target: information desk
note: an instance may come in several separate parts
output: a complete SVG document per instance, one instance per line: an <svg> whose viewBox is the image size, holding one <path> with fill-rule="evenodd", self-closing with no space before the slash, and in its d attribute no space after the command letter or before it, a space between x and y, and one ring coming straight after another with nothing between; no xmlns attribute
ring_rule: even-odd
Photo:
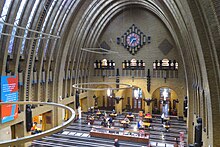
<svg viewBox="0 0 220 147"><path fill-rule="evenodd" d="M108 133L108 131L104 132L100 132L96 130L95 131L93 130L90 131L90 136L93 137L105 138L112 139L116 139L116 138L120 140L122 140L134 142L145 143L149 143L149 139L150 135L149 133L145 133L145 135L141 135L144 137L138 136L138 134L128 135L123 135L123 132L120 132L120 134L115 133L117 132L113 133Z"/></svg>

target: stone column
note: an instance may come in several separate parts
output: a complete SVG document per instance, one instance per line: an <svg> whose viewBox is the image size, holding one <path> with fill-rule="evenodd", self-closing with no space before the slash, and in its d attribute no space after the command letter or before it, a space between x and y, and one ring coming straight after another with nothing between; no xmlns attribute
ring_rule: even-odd
<svg viewBox="0 0 220 147"><path fill-rule="evenodd" d="M144 102L145 104L145 113L149 113L148 112L152 114L152 101L149 106L148 106L146 102Z"/></svg>
<svg viewBox="0 0 220 147"><path fill-rule="evenodd" d="M120 100L118 104L116 102L115 105L115 109L116 113L122 113L122 100Z"/></svg>

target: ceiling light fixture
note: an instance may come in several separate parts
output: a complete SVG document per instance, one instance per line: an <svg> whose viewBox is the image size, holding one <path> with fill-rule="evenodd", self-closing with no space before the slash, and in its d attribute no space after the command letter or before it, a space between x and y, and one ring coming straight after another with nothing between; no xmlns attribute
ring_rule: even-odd
<svg viewBox="0 0 220 147"><path fill-rule="evenodd" d="M81 48L82 51L85 51L93 53L102 54L118 54L118 52L112 51L107 49L101 48Z"/></svg>

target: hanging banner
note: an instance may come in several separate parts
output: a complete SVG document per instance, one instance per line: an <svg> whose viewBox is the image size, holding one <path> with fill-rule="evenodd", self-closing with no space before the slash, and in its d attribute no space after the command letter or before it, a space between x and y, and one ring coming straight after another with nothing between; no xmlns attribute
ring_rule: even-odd
<svg viewBox="0 0 220 147"><path fill-rule="evenodd" d="M16 76L1 76L1 85L0 90L1 96L0 98L1 102L14 102L18 101L18 77ZM1 115L1 123L6 123L6 122L14 120L18 115L18 105L16 104L11 104L9 105L3 105L0 107Z"/></svg>

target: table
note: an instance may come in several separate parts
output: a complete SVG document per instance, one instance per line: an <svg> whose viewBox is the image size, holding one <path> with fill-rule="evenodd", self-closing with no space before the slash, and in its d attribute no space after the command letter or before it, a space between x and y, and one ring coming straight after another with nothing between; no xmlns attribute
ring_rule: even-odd
<svg viewBox="0 0 220 147"><path fill-rule="evenodd" d="M143 117L147 119L152 119L152 116L150 115L146 116Z"/></svg>
<svg viewBox="0 0 220 147"><path fill-rule="evenodd" d="M115 113L116 114L112 113L109 115L109 116L113 118L117 117L117 114Z"/></svg>
<svg viewBox="0 0 220 147"><path fill-rule="evenodd" d="M151 123L145 122L143 122L143 126L148 127L152 124Z"/></svg>
<svg viewBox="0 0 220 147"><path fill-rule="evenodd" d="M170 126L171 125L163 125L163 126L166 130L167 132L169 130Z"/></svg>
<svg viewBox="0 0 220 147"><path fill-rule="evenodd" d="M126 115L126 116L131 122L133 120L134 116L135 115Z"/></svg>
<svg viewBox="0 0 220 147"><path fill-rule="evenodd" d="M149 143L150 134L146 135L146 137L131 136L129 135L122 135L110 133L104 133L93 131L91 131L90 134L91 137L98 137L103 138L114 139L116 138L120 140L118 141L122 140L134 142L145 143Z"/></svg>
<svg viewBox="0 0 220 147"><path fill-rule="evenodd" d="M164 117L164 122L171 120L170 119L170 117Z"/></svg>
<svg viewBox="0 0 220 147"><path fill-rule="evenodd" d="M121 124L123 124L123 128L127 128L129 124L129 122L124 120L120 121Z"/></svg>

